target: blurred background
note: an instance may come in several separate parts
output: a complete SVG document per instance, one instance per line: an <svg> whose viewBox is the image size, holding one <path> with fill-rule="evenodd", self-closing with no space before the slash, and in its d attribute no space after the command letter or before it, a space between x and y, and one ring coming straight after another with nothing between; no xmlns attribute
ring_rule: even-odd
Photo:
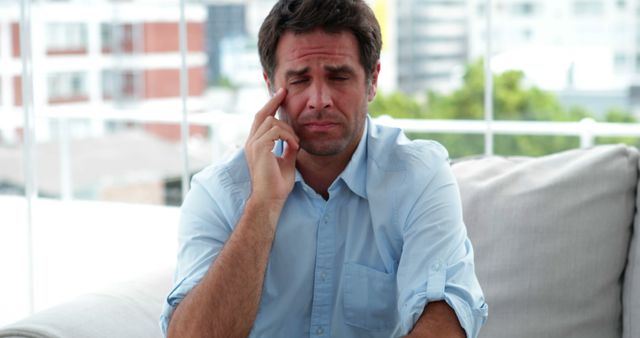
<svg viewBox="0 0 640 338"><path fill-rule="evenodd" d="M21 0L0 0L0 272L0 288L7 293L0 306L0 326L78 295L170 266L175 262L178 209L191 176L209 164L222 160L243 144L253 116L268 98L256 47L258 29L274 0ZM413 138L437 139L447 147L452 158L485 154L536 156L603 143L640 144L640 0L369 0L384 30L379 92L369 111L380 123L401 126Z"/></svg>

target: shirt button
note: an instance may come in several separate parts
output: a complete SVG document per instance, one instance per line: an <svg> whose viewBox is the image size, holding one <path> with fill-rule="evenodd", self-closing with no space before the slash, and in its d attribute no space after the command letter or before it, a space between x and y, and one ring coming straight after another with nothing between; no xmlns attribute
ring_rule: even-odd
<svg viewBox="0 0 640 338"><path fill-rule="evenodd" d="M327 224L329 220L329 216L325 216L324 219L324 223Z"/></svg>
<svg viewBox="0 0 640 338"><path fill-rule="evenodd" d="M323 327L318 327L316 331L316 334L320 336L321 335L323 335L324 331Z"/></svg>
<svg viewBox="0 0 640 338"><path fill-rule="evenodd" d="M320 276L322 282L323 280L323 283L326 279L326 273L324 272L322 272Z"/></svg>

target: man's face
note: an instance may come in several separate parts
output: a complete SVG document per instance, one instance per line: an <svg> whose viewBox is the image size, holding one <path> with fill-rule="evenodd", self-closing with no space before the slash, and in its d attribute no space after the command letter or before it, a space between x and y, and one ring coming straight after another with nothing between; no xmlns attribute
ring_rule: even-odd
<svg viewBox="0 0 640 338"><path fill-rule="evenodd" d="M287 95L280 109L280 118L288 122L300 139L300 145L303 151L315 156L331 156L354 151L360 139L366 118L367 105L375 96L379 66L371 77L370 83L367 84L364 68L359 61L359 53L357 40L351 32L344 32L333 34L325 33L319 29L308 33L298 34L287 32L281 36L277 47L276 56L277 64L273 78L274 83L267 83L272 91L284 86L287 90Z"/></svg>

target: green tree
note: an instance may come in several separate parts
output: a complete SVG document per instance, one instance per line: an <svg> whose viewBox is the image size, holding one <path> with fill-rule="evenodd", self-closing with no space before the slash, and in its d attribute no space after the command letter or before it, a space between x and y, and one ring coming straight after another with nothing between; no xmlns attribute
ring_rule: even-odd
<svg viewBox="0 0 640 338"><path fill-rule="evenodd" d="M605 122L622 123L637 123L638 121L633 115L629 114L623 110L619 108L612 108L606 112L604 120ZM599 137L595 140L597 144L614 144L621 143L629 145L633 145L640 148L640 138L628 137Z"/></svg>
<svg viewBox="0 0 640 338"><path fill-rule="evenodd" d="M484 119L484 67L481 59L466 66L462 86L450 94L444 95L431 91L419 96L413 96L397 93L385 94L379 93L370 107L371 116L387 115L398 118L457 119ZM564 108L553 94L534 87L525 85L525 74L520 71L507 71L493 76L494 88L494 119L499 120L555 121L578 121L586 117L592 117L591 113L580 107ZM520 155L537 156L577 147L579 146L579 138L562 136L496 135L494 141L494 153L505 155ZM484 137L480 135L440 134L409 134L413 138L428 138L437 140L447 147L452 157L459 157L484 153ZM605 121L634 122L633 118L623 111L614 110L606 114ZM633 144L633 139L626 138L613 140Z"/></svg>

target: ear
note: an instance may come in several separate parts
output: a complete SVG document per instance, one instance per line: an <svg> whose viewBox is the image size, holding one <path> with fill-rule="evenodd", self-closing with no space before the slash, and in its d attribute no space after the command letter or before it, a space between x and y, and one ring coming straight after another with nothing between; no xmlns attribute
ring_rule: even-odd
<svg viewBox="0 0 640 338"><path fill-rule="evenodd" d="M369 102L373 101L377 92L377 83L381 65L379 60L376 65L375 69L371 75L371 82L368 89L367 97Z"/></svg>
<svg viewBox="0 0 640 338"><path fill-rule="evenodd" d="M263 77L270 95L273 96L274 92L274 90L270 81L269 77L268 77L266 72L264 70L263 73Z"/></svg>

